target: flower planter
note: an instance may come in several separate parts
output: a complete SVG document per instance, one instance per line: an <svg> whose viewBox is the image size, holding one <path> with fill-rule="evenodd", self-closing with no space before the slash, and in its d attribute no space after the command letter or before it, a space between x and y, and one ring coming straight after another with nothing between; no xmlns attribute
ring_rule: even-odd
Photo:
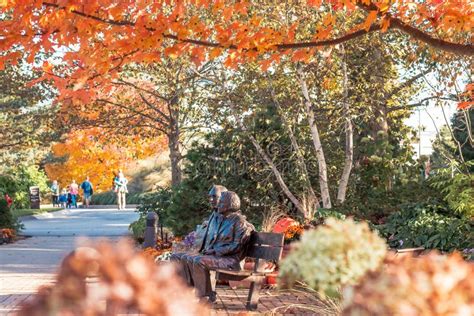
<svg viewBox="0 0 474 316"><path fill-rule="evenodd" d="M276 271L275 271L268 275L267 274L266 280L266 284L269 285L277 285L278 276L278 272Z"/></svg>

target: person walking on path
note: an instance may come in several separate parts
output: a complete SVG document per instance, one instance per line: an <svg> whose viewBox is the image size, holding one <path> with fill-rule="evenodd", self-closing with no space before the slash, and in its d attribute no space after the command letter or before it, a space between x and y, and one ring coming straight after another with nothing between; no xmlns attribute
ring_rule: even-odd
<svg viewBox="0 0 474 316"><path fill-rule="evenodd" d="M61 207L63 208L67 208L68 194L67 189L63 188L63 189L59 197L59 202Z"/></svg>
<svg viewBox="0 0 474 316"><path fill-rule="evenodd" d="M127 185L128 181L125 177L122 171L120 169L118 176L115 181L115 191L117 192L118 210L124 210L126 206L126 193L128 193Z"/></svg>
<svg viewBox="0 0 474 316"><path fill-rule="evenodd" d="M60 204L58 200L60 192L60 189L57 180L54 180L53 183L50 188L52 193L52 201L53 207L61 205Z"/></svg>
<svg viewBox="0 0 474 316"><path fill-rule="evenodd" d="M83 195L86 209L87 208L88 208L90 204L90 202L93 192L93 186L91 182L90 183L90 178L87 176L85 181L81 183L81 188L83 191Z"/></svg>
<svg viewBox="0 0 474 316"><path fill-rule="evenodd" d="M78 185L75 180L72 180L72 182L69 187L69 192L71 195L71 208L73 205L76 209L77 207L77 196L79 192L79 188Z"/></svg>

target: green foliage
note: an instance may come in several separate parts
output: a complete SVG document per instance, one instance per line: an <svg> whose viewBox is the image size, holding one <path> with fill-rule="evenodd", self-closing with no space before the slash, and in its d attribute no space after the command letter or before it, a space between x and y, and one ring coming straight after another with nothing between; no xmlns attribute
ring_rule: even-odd
<svg viewBox="0 0 474 316"><path fill-rule="evenodd" d="M49 193L49 188L47 182L48 180L43 170L39 169L36 165L31 164L29 165L20 165L7 169L4 175L0 175L0 193L8 193L13 200L13 208L29 208L29 190L30 186L39 186L41 197Z"/></svg>
<svg viewBox="0 0 474 316"><path fill-rule="evenodd" d="M179 236L184 235L195 229L195 226L199 224L210 215L210 208L206 198L208 187L203 184L199 186L199 182L184 180L180 185L170 189L161 189L157 192L144 194L139 207L137 211L140 213L140 218L145 218L148 212L153 211L158 214L160 223L172 230L174 234Z"/></svg>
<svg viewBox="0 0 474 316"><path fill-rule="evenodd" d="M5 194L8 194L11 198L14 194L14 193L18 191L19 189L18 185L12 177L7 175L0 175L0 194L2 198Z"/></svg>
<svg viewBox="0 0 474 316"><path fill-rule="evenodd" d="M144 235L146 227L146 217L142 216L140 216L140 218L136 221L132 222L129 226L129 230L131 231L133 236L135 240L139 241L144 239Z"/></svg>
<svg viewBox="0 0 474 316"><path fill-rule="evenodd" d="M2 198L0 198L0 228L15 228L15 222L12 215L10 208L9 208L6 200Z"/></svg>
<svg viewBox="0 0 474 316"><path fill-rule="evenodd" d="M332 218L334 218L340 220L344 220L348 217L344 214L334 209L327 209L321 208L316 212L313 220L311 220L309 224L313 227L316 227L320 225L324 225L327 219Z"/></svg>
<svg viewBox="0 0 474 316"><path fill-rule="evenodd" d="M468 248L474 248L474 244L473 223L467 219L453 216L448 207L436 200L431 200L423 203L411 204L403 207L401 211L395 213L389 216L386 223L377 227L380 231L388 240L391 247L398 248L423 247L430 249L438 249L442 251L447 251L460 250Z"/></svg>
<svg viewBox="0 0 474 316"><path fill-rule="evenodd" d="M39 73L34 73L29 65L25 64L21 64L17 66L6 65L5 69L0 70L0 117L0 161L4 154L7 155L16 154L20 151L29 150L34 147L49 145L51 140L56 138L55 132L52 128L56 110L51 104L51 100L54 94L54 90L47 86L46 80L33 86L26 84L40 75Z"/></svg>
<svg viewBox="0 0 474 316"><path fill-rule="evenodd" d="M301 240L282 262L280 268L280 275L284 281L291 285L297 281L302 281L317 291L330 296L338 295L341 286L355 284L366 272L378 269L387 251L387 246L384 240L375 232L371 230L366 222L357 223L350 219L343 221L332 218L328 218L325 226L320 226L314 230L306 231L302 236Z"/></svg>
<svg viewBox="0 0 474 316"><path fill-rule="evenodd" d="M387 216L400 210L400 205L422 202L430 198L436 198L441 197L440 192L429 185L428 182L415 179L416 180L397 184L389 191L373 189L369 186L361 183L355 192L352 191L346 202L341 206L337 206L332 209L347 215L351 215L363 219L369 220L375 223L383 222ZM360 195L354 195L357 191Z"/></svg>
<svg viewBox="0 0 474 316"><path fill-rule="evenodd" d="M444 199L452 210L468 218L474 218L474 174L471 174L468 170L474 166L474 160L463 164L455 164L450 167L437 169L436 171L436 175L431 178L430 179L431 186L441 191Z"/></svg>

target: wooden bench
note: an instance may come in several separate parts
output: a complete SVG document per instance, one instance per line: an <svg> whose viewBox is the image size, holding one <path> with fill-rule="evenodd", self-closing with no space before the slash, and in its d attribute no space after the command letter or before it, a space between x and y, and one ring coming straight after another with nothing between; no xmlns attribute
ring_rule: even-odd
<svg viewBox="0 0 474 316"><path fill-rule="evenodd" d="M266 272L259 270L264 268L266 261L273 261L277 262L281 259L283 248L284 236L283 234L273 233L253 232L248 245L246 253L246 257L255 259L255 265L253 270L234 270L218 269L210 271L213 295L211 295L210 300L214 302L216 299L216 280L239 281L247 280L251 282L246 305L247 310L253 310L257 309L260 288L267 275L273 272Z"/></svg>

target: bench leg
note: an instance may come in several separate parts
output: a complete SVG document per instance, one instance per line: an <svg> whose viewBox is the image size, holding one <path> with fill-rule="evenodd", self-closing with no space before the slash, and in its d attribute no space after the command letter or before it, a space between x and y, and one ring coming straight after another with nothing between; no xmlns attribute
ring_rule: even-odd
<svg viewBox="0 0 474 316"><path fill-rule="evenodd" d="M213 270L210 270L209 273L210 273L210 277L211 293L209 297L210 302L215 302L217 298L216 288L217 278L217 272Z"/></svg>
<svg viewBox="0 0 474 316"><path fill-rule="evenodd" d="M246 306L247 310L256 310L258 304L260 291L263 278L259 278L259 279L251 283L250 287Z"/></svg>

